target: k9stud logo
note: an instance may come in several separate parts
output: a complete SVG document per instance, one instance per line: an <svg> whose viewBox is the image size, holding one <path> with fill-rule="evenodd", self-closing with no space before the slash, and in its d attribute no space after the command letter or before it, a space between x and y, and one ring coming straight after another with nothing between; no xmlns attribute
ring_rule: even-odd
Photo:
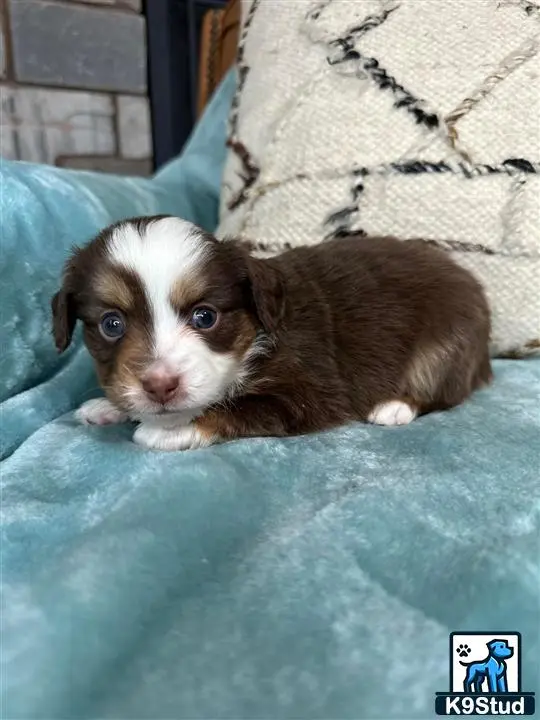
<svg viewBox="0 0 540 720"><path fill-rule="evenodd" d="M450 635L450 655L449 660L450 692L440 692L436 694L435 707L436 713L440 715L533 715L535 711L535 701L534 692L521 692L521 635L516 632L484 633L475 632L455 632Z"/></svg>

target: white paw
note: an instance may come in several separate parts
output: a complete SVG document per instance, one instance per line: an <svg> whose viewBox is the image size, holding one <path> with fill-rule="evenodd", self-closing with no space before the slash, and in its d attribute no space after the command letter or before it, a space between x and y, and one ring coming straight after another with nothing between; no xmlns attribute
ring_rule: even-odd
<svg viewBox="0 0 540 720"><path fill-rule="evenodd" d="M75 419L82 424L89 425L100 425L117 424L128 421L127 415L120 410L105 398L96 398L83 403L75 413Z"/></svg>
<svg viewBox="0 0 540 720"><path fill-rule="evenodd" d="M175 428L165 427L149 423L143 423L136 430L133 437L134 442L148 449L166 451L175 451L195 449L206 447L212 444L213 440L199 431L195 425L191 424Z"/></svg>
<svg viewBox="0 0 540 720"><path fill-rule="evenodd" d="M411 406L404 402L396 400L379 404L374 408L368 417L368 422L375 424L388 426L405 425L413 421L416 417L417 413Z"/></svg>

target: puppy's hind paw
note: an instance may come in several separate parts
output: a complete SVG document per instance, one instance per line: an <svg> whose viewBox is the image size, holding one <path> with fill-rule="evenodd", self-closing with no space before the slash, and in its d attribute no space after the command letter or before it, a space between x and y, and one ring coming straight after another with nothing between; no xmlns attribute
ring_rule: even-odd
<svg viewBox="0 0 540 720"><path fill-rule="evenodd" d="M118 424L128 421L127 415L120 410L105 398L96 398L83 403L75 413L75 418L79 423L87 425L99 425Z"/></svg>
<svg viewBox="0 0 540 720"><path fill-rule="evenodd" d="M163 427L155 424L147 423L143 423L136 430L133 437L134 442L148 449L160 451L177 451L197 449L209 446L215 441L212 438L198 430L194 424L172 428Z"/></svg>
<svg viewBox="0 0 540 720"><path fill-rule="evenodd" d="M417 411L408 404L402 401L394 400L376 405L368 417L368 422L375 424L389 426L406 425L413 421L417 415Z"/></svg>

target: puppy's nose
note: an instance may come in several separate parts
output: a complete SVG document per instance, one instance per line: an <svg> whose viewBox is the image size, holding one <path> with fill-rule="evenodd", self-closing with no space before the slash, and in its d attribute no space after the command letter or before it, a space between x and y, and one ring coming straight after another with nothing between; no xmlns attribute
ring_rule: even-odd
<svg viewBox="0 0 540 720"><path fill-rule="evenodd" d="M180 382L179 376L160 371L147 374L142 381L142 386L147 395L154 401L163 404L169 402L177 393L179 388Z"/></svg>

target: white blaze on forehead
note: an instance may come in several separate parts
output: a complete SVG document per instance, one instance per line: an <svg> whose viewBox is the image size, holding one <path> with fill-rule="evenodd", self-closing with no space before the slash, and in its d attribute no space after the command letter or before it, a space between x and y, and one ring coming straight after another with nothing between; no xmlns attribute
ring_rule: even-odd
<svg viewBox="0 0 540 720"><path fill-rule="evenodd" d="M208 250L208 242L196 226L179 218L164 218L150 223L139 232L136 224L127 223L115 229L109 242L108 251L112 262L133 272L139 277L149 302L153 318L153 326L156 357L162 357L168 354L176 340L178 331L182 324L171 305L170 296L173 287L177 282L188 281L191 276L196 278Z"/></svg>

